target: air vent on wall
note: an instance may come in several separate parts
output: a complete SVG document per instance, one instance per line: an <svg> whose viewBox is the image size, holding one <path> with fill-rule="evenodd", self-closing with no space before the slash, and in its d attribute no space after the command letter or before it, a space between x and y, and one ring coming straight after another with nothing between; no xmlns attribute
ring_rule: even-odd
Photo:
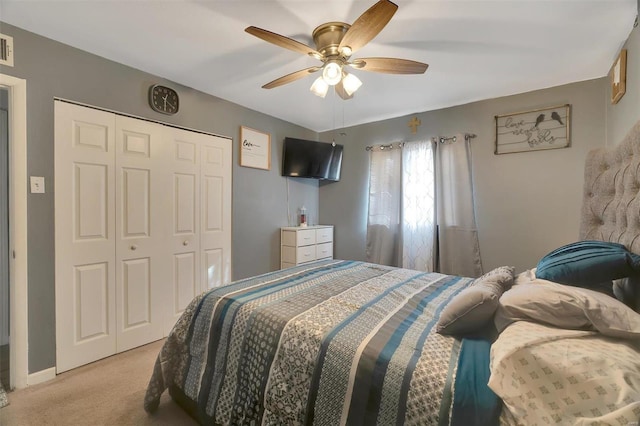
<svg viewBox="0 0 640 426"><path fill-rule="evenodd" d="M0 65L4 65L14 67L13 37L2 34L0 34Z"/></svg>

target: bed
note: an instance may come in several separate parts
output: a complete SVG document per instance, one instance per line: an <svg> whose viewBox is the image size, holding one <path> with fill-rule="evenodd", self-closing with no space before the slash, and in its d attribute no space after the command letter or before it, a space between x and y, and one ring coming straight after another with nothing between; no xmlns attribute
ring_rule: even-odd
<svg viewBox="0 0 640 426"><path fill-rule="evenodd" d="M173 399L201 424L287 424L436 425L637 424L640 415L640 254L640 121L619 146L590 152L585 171L585 195L579 240L558 248L517 276L510 266L499 267L476 279L423 272L346 260L326 260L247 278L196 296L176 324L158 355L143 406L153 414L167 388Z"/></svg>

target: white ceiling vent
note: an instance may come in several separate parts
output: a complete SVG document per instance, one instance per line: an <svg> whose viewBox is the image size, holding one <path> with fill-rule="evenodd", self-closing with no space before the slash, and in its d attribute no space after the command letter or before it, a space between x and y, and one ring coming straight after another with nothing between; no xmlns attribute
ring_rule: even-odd
<svg viewBox="0 0 640 426"><path fill-rule="evenodd" d="M13 37L2 34L0 34L0 65L4 65L13 67L14 65L13 38Z"/></svg>

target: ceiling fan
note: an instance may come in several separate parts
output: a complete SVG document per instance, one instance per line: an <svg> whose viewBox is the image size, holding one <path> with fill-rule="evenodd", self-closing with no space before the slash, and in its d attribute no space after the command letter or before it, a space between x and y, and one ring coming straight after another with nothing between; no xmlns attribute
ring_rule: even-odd
<svg viewBox="0 0 640 426"><path fill-rule="evenodd" d="M316 27L312 34L316 49L292 39L251 25L245 29L246 32L268 42L287 49L310 56L322 61L322 65L307 68L285 75L262 86L266 90L290 83L322 69L322 76L315 80L310 91L324 98L330 86L335 86L335 90L342 99L350 99L362 83L355 75L346 72L346 67L367 71L394 74L422 74L428 69L428 64L404 59L379 57L350 59L353 54L373 39L389 22L399 7L389 0L380 0L357 18L352 25L341 22L329 22Z"/></svg>

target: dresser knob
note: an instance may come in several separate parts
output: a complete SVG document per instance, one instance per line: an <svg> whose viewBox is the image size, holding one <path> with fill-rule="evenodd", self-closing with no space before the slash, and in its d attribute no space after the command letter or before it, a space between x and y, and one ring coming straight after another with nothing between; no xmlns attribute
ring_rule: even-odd
<svg viewBox="0 0 640 426"><path fill-rule="evenodd" d="M133 251L135 251L137 249L137 245L131 245L130 249Z"/></svg>
<svg viewBox="0 0 640 426"><path fill-rule="evenodd" d="M183 246L187 246L189 243L189 241L188 240L184 240L183 242Z"/></svg>

